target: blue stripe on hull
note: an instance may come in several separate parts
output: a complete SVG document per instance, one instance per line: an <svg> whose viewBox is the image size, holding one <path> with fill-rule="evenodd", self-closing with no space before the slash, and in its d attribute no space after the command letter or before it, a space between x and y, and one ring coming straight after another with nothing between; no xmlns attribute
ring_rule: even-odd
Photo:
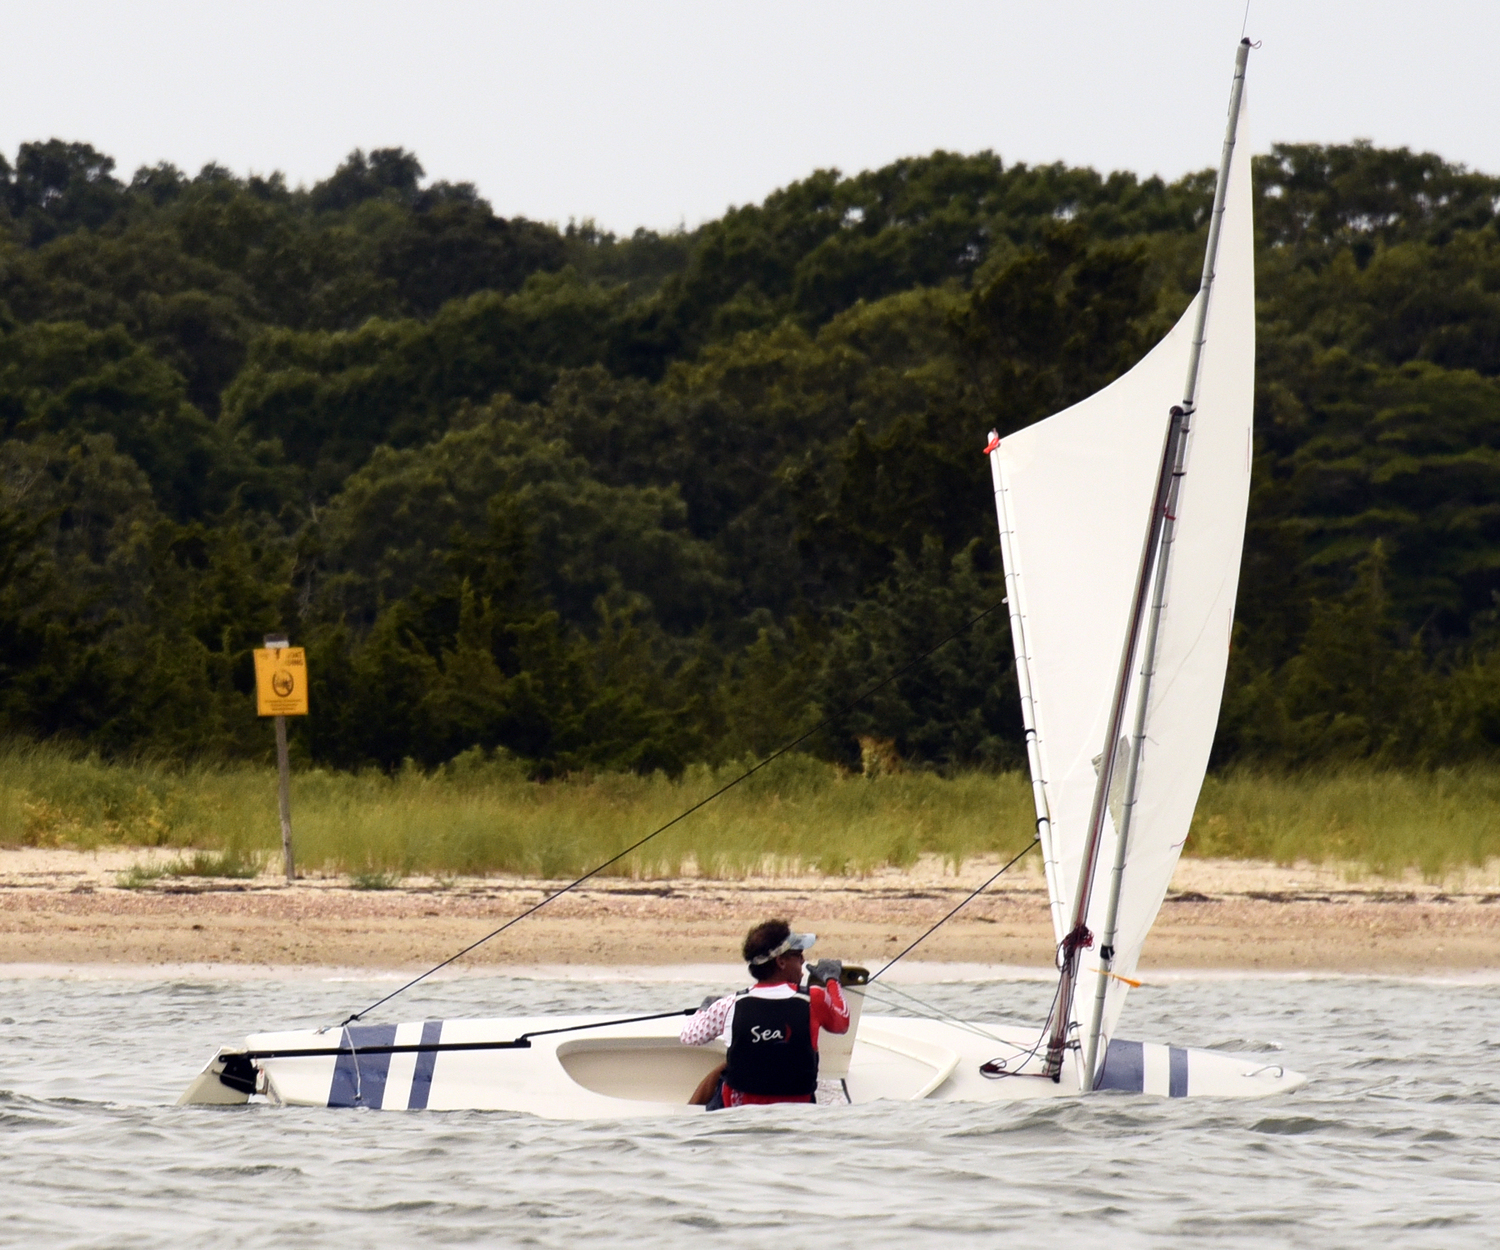
<svg viewBox="0 0 1500 1250"><path fill-rule="evenodd" d="M1108 1045L1102 1070L1095 1085L1096 1090L1111 1089L1140 1094L1144 1089L1144 1047L1142 1042L1111 1040Z"/></svg>
<svg viewBox="0 0 1500 1250"><path fill-rule="evenodd" d="M422 1051L417 1054L415 1071L408 1101L408 1109L427 1109L432 1079L437 1057L437 1051ZM441 1038L442 1021L426 1021L423 1025L421 1045L436 1045Z"/></svg>
<svg viewBox="0 0 1500 1250"><path fill-rule="evenodd" d="M1173 1098L1187 1097L1188 1092L1188 1056L1186 1048L1169 1047L1170 1075L1169 1095Z"/></svg>
<svg viewBox="0 0 1500 1250"><path fill-rule="evenodd" d="M337 1057L328 1103L329 1107L347 1107L362 1106L377 1109L382 1107L386 1082L392 1057L390 1053L358 1054L361 1047L394 1045L396 1025L379 1025L345 1028L340 1044L354 1051Z"/></svg>

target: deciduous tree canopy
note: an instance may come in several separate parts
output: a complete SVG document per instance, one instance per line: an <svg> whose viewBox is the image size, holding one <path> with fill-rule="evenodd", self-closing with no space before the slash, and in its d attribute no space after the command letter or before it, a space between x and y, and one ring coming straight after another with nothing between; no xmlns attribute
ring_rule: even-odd
<svg viewBox="0 0 1500 1250"><path fill-rule="evenodd" d="M498 217L470 184L427 183L417 157L398 148L356 153L309 190L209 166L191 177L165 163L125 178L87 143L31 142L0 170L0 733L74 738L104 751L258 756L268 742L254 715L250 651L265 631L288 631L310 648L315 713L295 729L303 757L348 767L438 764L474 747L513 753L538 775L592 768L666 769L767 751L1001 597L983 434L1016 429L1093 391L1132 365L1185 307L1196 285L1213 176L1175 182L939 152L850 177L828 169L689 232L628 236ZM1360 756L1431 765L1500 751L1500 181L1422 154L1356 145L1281 145L1256 162L1260 305L1256 475L1234 657L1215 759L1291 765ZM997 614L810 742L848 766L1001 767L1022 760L1008 632Z"/></svg>

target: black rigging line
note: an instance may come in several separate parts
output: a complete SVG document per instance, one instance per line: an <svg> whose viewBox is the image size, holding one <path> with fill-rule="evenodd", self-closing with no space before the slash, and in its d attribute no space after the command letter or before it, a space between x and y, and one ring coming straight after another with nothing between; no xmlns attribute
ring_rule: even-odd
<svg viewBox="0 0 1500 1250"><path fill-rule="evenodd" d="M869 978L872 983L924 941L974 899L1031 850L1039 844L1040 838L1036 837L1014 857L962 900L952 909Z"/></svg>
<svg viewBox="0 0 1500 1250"><path fill-rule="evenodd" d="M910 661L729 782L667 822L581 876L510 919L502 925L341 1022L342 1027L360 1019L497 936L558 898L583 884L809 739L868 698L906 674L941 648L1002 607L1006 603L1003 599L982 611Z"/></svg>
<svg viewBox="0 0 1500 1250"><path fill-rule="evenodd" d="M233 1058L256 1061L272 1059L319 1057L334 1055L360 1056L386 1054L410 1054L513 1049L530 1049L532 1038L571 1032L577 1032L677 1017L694 1015L699 1008L691 1007L627 1018L602 1021L590 1021L582 1024L525 1032L512 1039L459 1042L356 1044L350 1033L347 1043L330 1047L297 1047L234 1052Z"/></svg>
<svg viewBox="0 0 1500 1250"><path fill-rule="evenodd" d="M994 1080L1010 1076L1027 1075L1020 1071L1038 1052L1050 1033L1054 1017L1058 1007L1062 984L1060 979L1054 991L1048 1012L1035 1044L1028 1050L1017 1047L1016 1052L1022 1056L1016 1068L1012 1069L1010 1065L1015 1062L1015 1056L994 1058L980 1065L980 1072L983 1077Z"/></svg>

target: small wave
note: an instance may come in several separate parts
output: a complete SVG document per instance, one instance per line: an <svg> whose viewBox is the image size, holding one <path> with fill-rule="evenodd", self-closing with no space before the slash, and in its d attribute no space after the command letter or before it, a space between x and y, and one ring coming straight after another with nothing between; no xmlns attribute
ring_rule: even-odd
<svg viewBox="0 0 1500 1250"><path fill-rule="evenodd" d="M1405 1229L1414 1230L1453 1228L1474 1225L1481 1218L1471 1212L1457 1215L1435 1216L1407 1222L1400 1226Z"/></svg>
<svg viewBox="0 0 1500 1250"><path fill-rule="evenodd" d="M1325 1131L1341 1130L1348 1127L1345 1122L1325 1120L1309 1116L1291 1116L1263 1118L1250 1126L1250 1131L1285 1136L1300 1136Z"/></svg>
<svg viewBox="0 0 1500 1250"><path fill-rule="evenodd" d="M302 1168L292 1165L266 1163L233 1165L223 1164L204 1166L180 1164L170 1166L165 1170L170 1174L187 1175L206 1180L222 1179L232 1180L281 1174L291 1177L299 1177L307 1175Z"/></svg>
<svg viewBox="0 0 1500 1250"><path fill-rule="evenodd" d="M1209 1042L1206 1048L1234 1053L1256 1054L1261 1053L1280 1053L1284 1049L1282 1043L1275 1041L1237 1037L1230 1037Z"/></svg>

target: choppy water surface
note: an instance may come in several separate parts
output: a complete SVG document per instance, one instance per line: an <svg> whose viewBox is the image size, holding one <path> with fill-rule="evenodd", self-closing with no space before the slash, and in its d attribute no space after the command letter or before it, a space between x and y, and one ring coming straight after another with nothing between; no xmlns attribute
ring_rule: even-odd
<svg viewBox="0 0 1500 1250"><path fill-rule="evenodd" d="M243 1107L176 1109L170 1104L215 1047L261 1025L323 1023L379 994L379 985L302 981L185 982L22 980L0 982L0 1244L96 1246L377 1246L402 1244L732 1246L1031 1245L1046 1237L1111 1246L1480 1246L1500 1239L1500 986L1351 979L1289 980L1183 980L1137 992L1127 1010L1127 1035L1267 1055L1313 1076L1304 1091L1269 1101L1162 1100L1116 1095L1024 1105L904 1105L727 1112L679 1121L562 1123L499 1113L392 1113ZM474 979L442 983L405 999L403 1018L599 1009L632 1012L692 1004L718 985ZM991 982L923 986L915 991L939 1006L975 1019L1040 1018L1052 988L1038 983Z"/></svg>

